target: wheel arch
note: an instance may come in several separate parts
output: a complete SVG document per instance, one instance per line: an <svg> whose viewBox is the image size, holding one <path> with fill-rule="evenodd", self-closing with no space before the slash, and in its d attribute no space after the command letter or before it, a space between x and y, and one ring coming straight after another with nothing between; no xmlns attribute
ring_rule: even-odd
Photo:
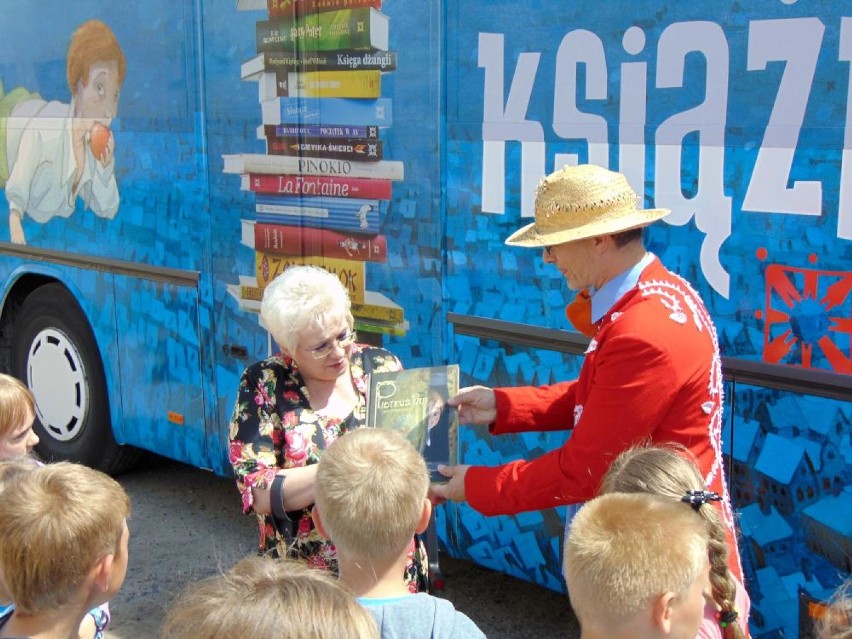
<svg viewBox="0 0 852 639"><path fill-rule="evenodd" d="M12 360L12 346L14 341L13 331L16 317L25 299L38 288L47 284L58 283L66 287L73 295L73 290L63 281L59 277L37 272L18 272L10 276L0 299L0 370L7 371L11 370Z"/></svg>
<svg viewBox="0 0 852 639"><path fill-rule="evenodd" d="M9 274L0 298L0 366L0 370L11 371L13 367L13 353L15 342L15 324L24 301L37 290L47 285L56 284L65 289L74 300L78 311L85 320L92 335L104 376L111 430L116 441L122 444L123 434L116 426L121 424L121 401L115 387L120 383L115 362L110 354L109 344L104 344L103 340L116 339L108 336L105 338L94 329L94 322L85 305L80 303L82 294L75 282L66 275L47 266L39 265L34 269L32 263Z"/></svg>

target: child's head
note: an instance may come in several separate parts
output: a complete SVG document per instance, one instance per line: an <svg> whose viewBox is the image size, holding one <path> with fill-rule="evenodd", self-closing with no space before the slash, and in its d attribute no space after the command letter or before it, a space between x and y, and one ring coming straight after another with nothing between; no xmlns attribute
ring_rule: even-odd
<svg viewBox="0 0 852 639"><path fill-rule="evenodd" d="M566 538L563 568L571 602L584 633L590 636L667 636L686 639L695 637L703 616L705 603L703 594L708 582L707 532L702 520L679 502L653 495L614 493L596 498L586 503L573 518Z"/></svg>
<svg viewBox="0 0 852 639"><path fill-rule="evenodd" d="M333 541L338 551L350 558L367 560L384 558L403 552L415 532L425 530L431 510L427 496L429 477L425 462L411 443L397 433L389 430L363 428L348 433L337 439L323 454L317 469L315 504L319 528Z"/></svg>
<svg viewBox="0 0 852 639"><path fill-rule="evenodd" d="M829 602L818 625L819 639L852 639L852 593L852 578L848 578L837 590Z"/></svg>
<svg viewBox="0 0 852 639"><path fill-rule="evenodd" d="M617 457L602 480L601 493L621 492L626 493L649 493L680 501L688 491L704 491L705 485L697 464L690 460L688 449L673 445L666 447L637 447L626 450ZM724 629L723 635L730 638L741 638L743 634L736 620L737 615L735 605L736 587L728 569L729 550L726 539L726 528L718 510L710 504L692 508L683 503L682 508L689 508L703 519L708 529L711 572L710 579L713 597L720 611L720 621Z"/></svg>
<svg viewBox="0 0 852 639"><path fill-rule="evenodd" d="M27 455L39 441L32 428L35 417L35 403L32 393L21 381L14 377L4 374L0 374L0 461L18 458Z"/></svg>
<svg viewBox="0 0 852 639"><path fill-rule="evenodd" d="M83 605L89 608L107 601L120 587L126 573L128 533L126 521L130 511L129 499L123 488L107 475L78 464L59 462L16 474L5 482L0 503L0 574L19 612L28 616Z"/></svg>
<svg viewBox="0 0 852 639"><path fill-rule="evenodd" d="M16 480L19 475L30 471L35 467L32 461L24 459L18 459L9 461L0 461L0 500L3 499L2 495L5 485ZM12 597L4 583L0 573L0 607L12 603Z"/></svg>
<svg viewBox="0 0 852 639"><path fill-rule="evenodd" d="M250 557L240 561L227 573L192 584L175 599L166 616L160 639L220 639L234 637L275 637L281 639L336 639L340 637L362 637L368 639L378 639L379 633L371 616L344 586L324 571L309 568L299 562L259 557Z"/></svg>

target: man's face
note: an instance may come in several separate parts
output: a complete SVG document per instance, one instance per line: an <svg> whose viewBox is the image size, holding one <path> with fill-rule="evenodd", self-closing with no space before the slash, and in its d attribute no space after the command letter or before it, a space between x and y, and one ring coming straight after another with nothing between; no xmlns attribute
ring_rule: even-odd
<svg viewBox="0 0 852 639"><path fill-rule="evenodd" d="M99 61L92 64L89 69L85 87L82 80L78 81L75 95L76 117L96 120L108 126L112 119L116 116L120 94L120 86L117 60Z"/></svg>
<svg viewBox="0 0 852 639"><path fill-rule="evenodd" d="M565 278L569 288L576 291L598 285L596 281L598 255L594 250L596 238L586 238L547 247L543 250L543 259L545 263L552 264L560 271Z"/></svg>

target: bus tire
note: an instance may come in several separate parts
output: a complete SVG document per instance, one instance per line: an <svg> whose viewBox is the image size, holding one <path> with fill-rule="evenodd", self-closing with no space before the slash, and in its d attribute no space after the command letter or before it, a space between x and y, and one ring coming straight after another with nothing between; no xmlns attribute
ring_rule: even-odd
<svg viewBox="0 0 852 639"><path fill-rule="evenodd" d="M12 372L27 384L36 399L37 411L34 428L40 440L35 451L46 461L65 460L81 463L104 472L114 474L130 469L138 460L142 451L133 447L117 445L112 431L109 402L103 366L94 336L88 321L71 293L59 283L51 283L39 287L27 296L20 308L13 335L12 356Z"/></svg>

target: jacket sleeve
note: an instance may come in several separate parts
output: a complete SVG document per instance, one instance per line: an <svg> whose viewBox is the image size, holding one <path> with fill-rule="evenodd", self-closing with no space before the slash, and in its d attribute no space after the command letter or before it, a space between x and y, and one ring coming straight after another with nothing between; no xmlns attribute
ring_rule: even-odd
<svg viewBox="0 0 852 639"><path fill-rule="evenodd" d="M575 398L576 380L547 386L536 387L498 388L494 389L497 408L497 418L489 428L491 434L500 434L533 431L544 431L565 430L573 427L573 415Z"/></svg>
<svg viewBox="0 0 852 639"><path fill-rule="evenodd" d="M633 335L612 337L595 355L592 386L584 405L575 405L578 420L569 440L561 447L531 461L518 460L498 467L470 467L465 482L467 501L476 510L486 515L511 514L586 501L596 495L602 478L612 460L623 450L648 439L672 404L672 393L665 391L677 387L677 374L666 351ZM540 416L543 424L555 419L551 407L530 407L524 409L529 417ZM561 411L569 411L563 419L571 423L570 403L566 402Z"/></svg>

